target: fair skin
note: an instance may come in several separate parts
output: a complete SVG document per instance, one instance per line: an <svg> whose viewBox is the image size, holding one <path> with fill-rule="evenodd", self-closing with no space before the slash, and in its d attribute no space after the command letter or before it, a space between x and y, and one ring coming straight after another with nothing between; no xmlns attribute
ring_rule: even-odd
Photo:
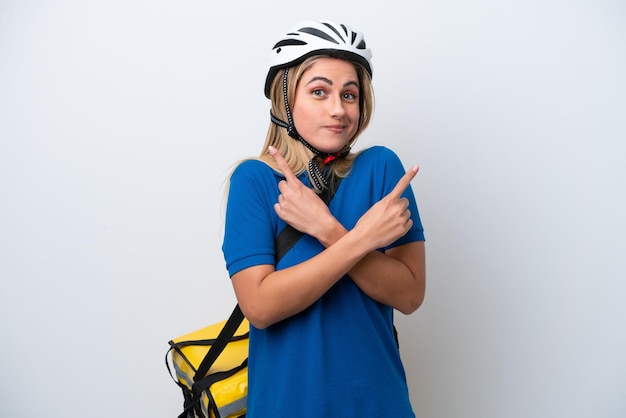
<svg viewBox="0 0 626 418"><path fill-rule="evenodd" d="M326 58L320 58L310 69L306 71L298 83L296 89L292 112L294 122L300 135L304 138L314 147L324 152L330 153L339 151L353 138L357 130L360 116L358 76L354 67L350 62L338 59Z"/></svg>
<svg viewBox="0 0 626 418"><path fill-rule="evenodd" d="M274 265L259 265L242 270L231 277L239 304L244 314L254 326L261 329L301 312L313 304L340 279L347 274L361 290L373 299L393 307L406 314L412 313L422 304L425 288L425 258L423 241L398 246L383 253L375 250L390 244L407 233L412 225L407 199L400 197L417 173L418 167L414 166L400 179L392 191L368 210L350 231L338 222L315 192L300 182L278 151L270 147L270 152L285 177L279 184L280 195L274 209L281 219L295 228L318 239L326 249L309 260L277 272ZM358 80L352 64L343 60L324 58L318 61L304 74L297 87L293 110L294 122L301 135L315 147L326 152L335 152L343 148L356 132L359 117Z"/></svg>

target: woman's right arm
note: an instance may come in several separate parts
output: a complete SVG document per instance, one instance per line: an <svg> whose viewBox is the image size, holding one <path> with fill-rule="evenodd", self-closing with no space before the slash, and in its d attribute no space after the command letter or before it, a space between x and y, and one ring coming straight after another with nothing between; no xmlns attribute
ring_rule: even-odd
<svg viewBox="0 0 626 418"><path fill-rule="evenodd" d="M368 253L373 250L370 243L355 233L348 233L333 245L314 257L301 263L288 268L276 271L273 265L259 265L246 268L234 274L231 278L238 302L246 318L257 328L261 329L301 312L313 304Z"/></svg>

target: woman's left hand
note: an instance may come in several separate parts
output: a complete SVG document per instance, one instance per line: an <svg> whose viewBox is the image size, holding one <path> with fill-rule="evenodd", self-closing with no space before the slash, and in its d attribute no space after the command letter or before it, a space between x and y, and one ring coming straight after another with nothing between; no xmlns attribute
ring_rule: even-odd
<svg viewBox="0 0 626 418"><path fill-rule="evenodd" d="M330 212L327 206L313 190L303 184L295 175L287 163L278 150L273 147L269 147L269 152L276 162L279 168L285 177L285 180L280 181L278 185L280 193L278 201L274 206L277 215L284 221L299 231L315 237L319 239L322 232L326 225L331 225L337 222Z"/></svg>

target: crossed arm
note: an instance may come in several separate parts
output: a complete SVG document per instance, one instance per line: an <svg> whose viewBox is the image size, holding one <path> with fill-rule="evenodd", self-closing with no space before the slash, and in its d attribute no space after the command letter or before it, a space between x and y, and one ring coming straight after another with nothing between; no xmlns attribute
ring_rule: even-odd
<svg viewBox="0 0 626 418"><path fill-rule="evenodd" d="M398 246L383 253L376 250L390 244L408 232L412 225L407 199L400 197L417 173L418 167L412 167L398 182L395 188L384 198L371 207L359 220L353 229L348 231L333 217L328 208L311 189L303 185L293 173L281 155L273 147L269 150L286 178L279 183L280 196L274 208L280 218L297 229L318 239L327 248L311 259L283 270L275 270L274 265L260 265L247 268L232 276L232 281L239 304L244 314L255 327L263 328L302 311L314 303L347 273L361 290L375 300L393 307L406 314L412 313L422 304L425 290L425 259L424 242L414 242Z"/></svg>

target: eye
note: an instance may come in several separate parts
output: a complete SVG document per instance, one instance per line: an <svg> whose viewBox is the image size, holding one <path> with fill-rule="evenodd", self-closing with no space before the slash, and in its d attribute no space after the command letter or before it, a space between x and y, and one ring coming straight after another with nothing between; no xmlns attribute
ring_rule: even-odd
<svg viewBox="0 0 626 418"><path fill-rule="evenodd" d="M343 97L344 99L352 101L357 99L357 94L350 92L345 92L343 95Z"/></svg>
<svg viewBox="0 0 626 418"><path fill-rule="evenodd" d="M318 97L322 97L326 94L325 93L323 89L315 89L311 91L311 93L312 95Z"/></svg>

